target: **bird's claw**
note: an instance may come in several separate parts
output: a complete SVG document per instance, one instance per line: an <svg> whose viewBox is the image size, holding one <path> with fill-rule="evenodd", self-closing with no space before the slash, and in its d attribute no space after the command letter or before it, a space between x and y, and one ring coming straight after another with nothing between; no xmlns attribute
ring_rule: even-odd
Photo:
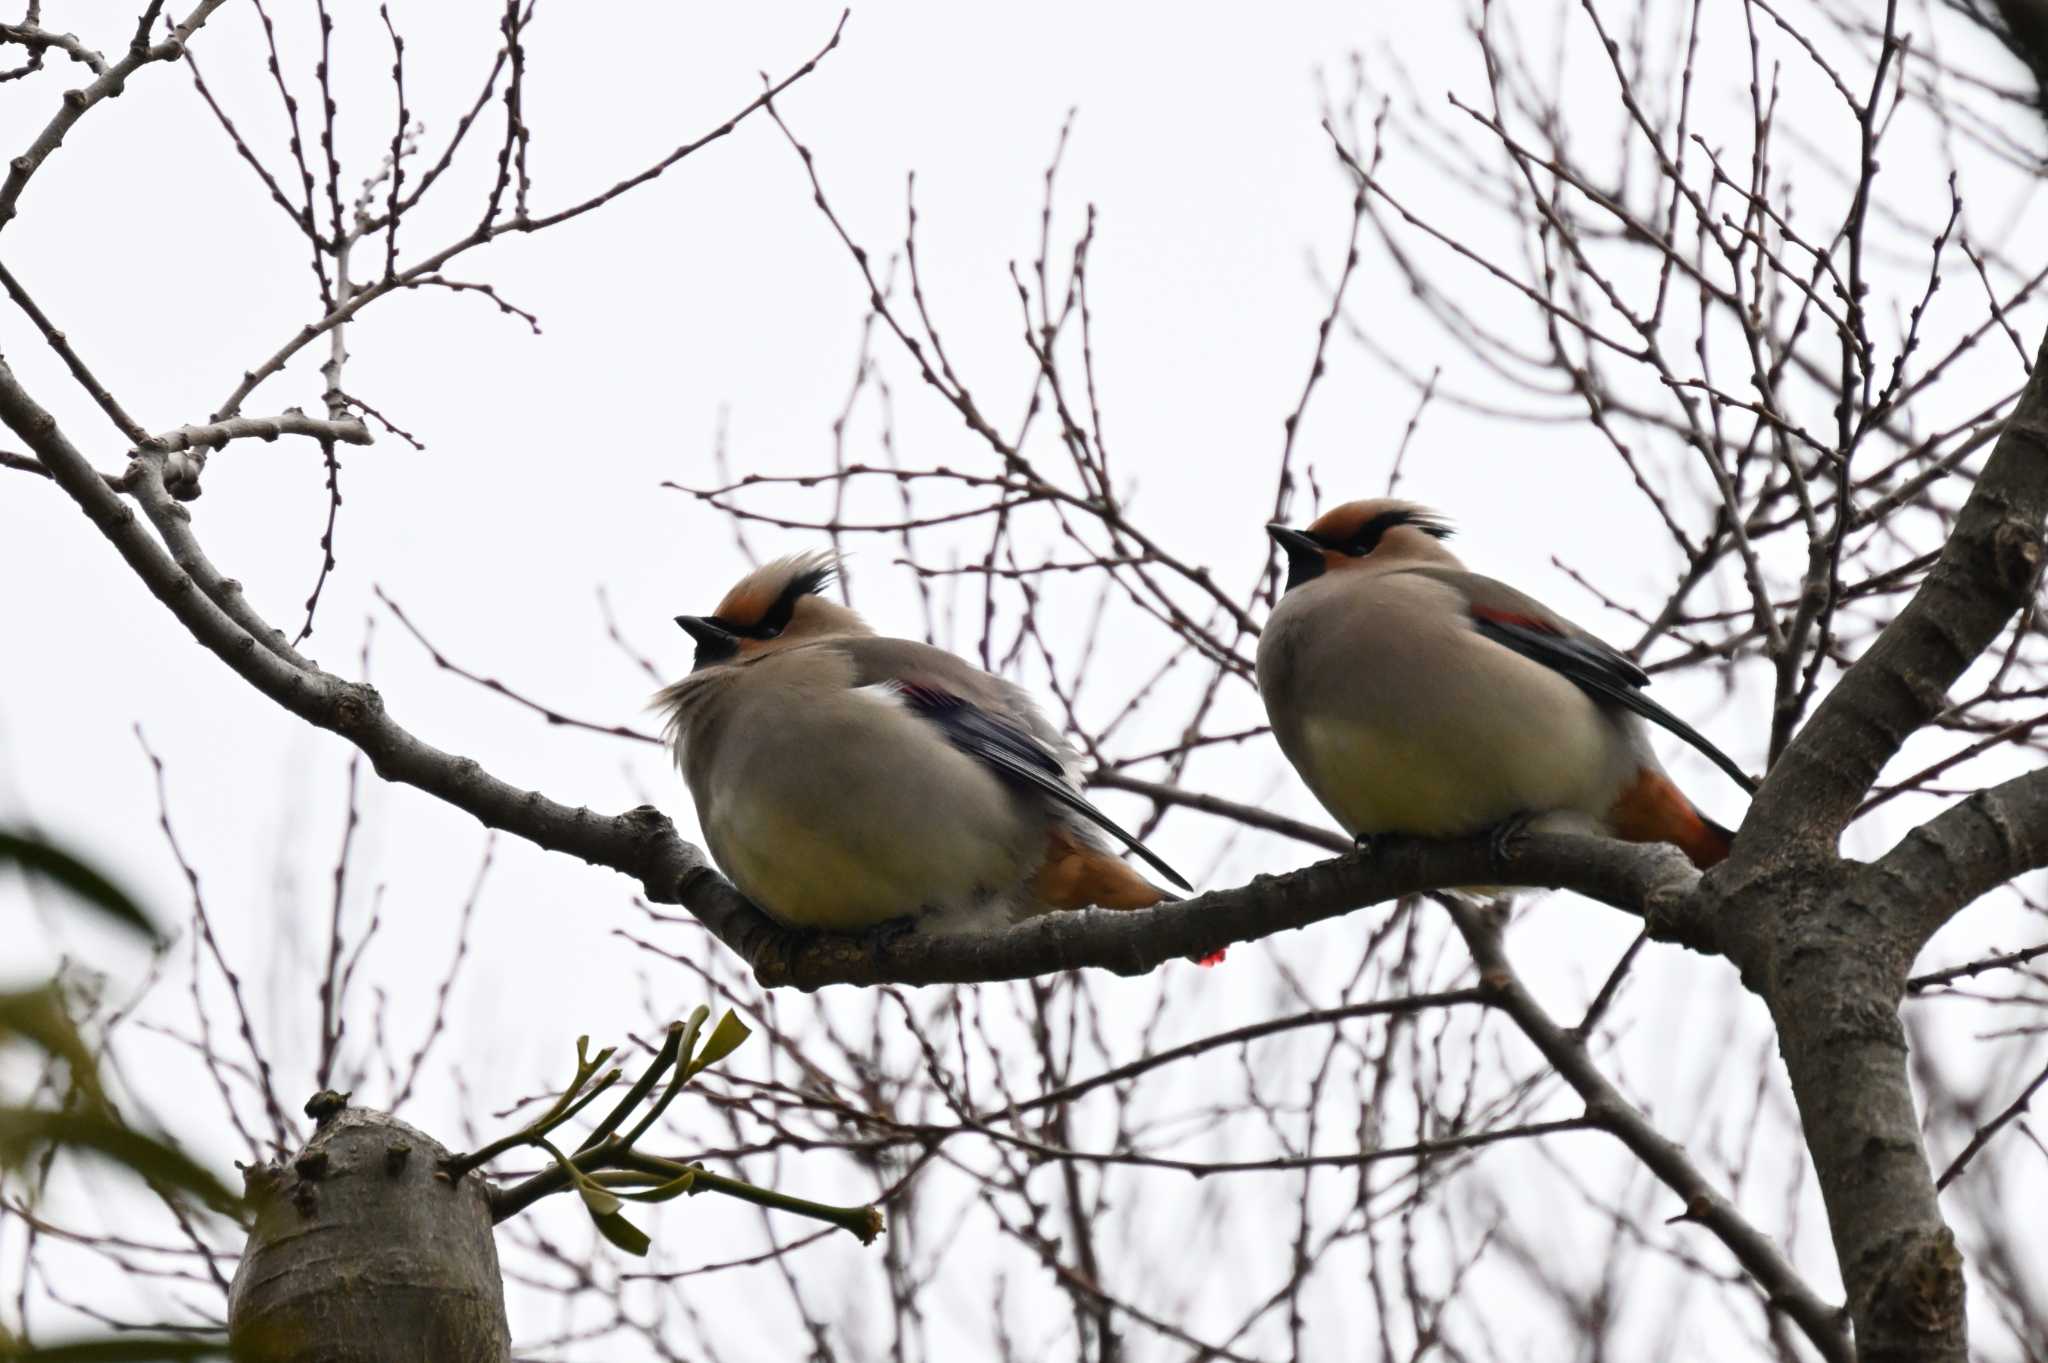
<svg viewBox="0 0 2048 1363"><path fill-rule="evenodd" d="M886 920L867 930L863 935L871 961L879 970L895 947L904 939L917 931L916 916L907 914Z"/></svg>
<svg viewBox="0 0 2048 1363"><path fill-rule="evenodd" d="M763 914L761 923L746 940L745 953L752 964L757 981L770 987L791 982L798 976L800 962L819 936L816 930L787 924Z"/></svg>
<svg viewBox="0 0 2048 1363"><path fill-rule="evenodd" d="M1531 824L1533 816L1527 813L1518 813L1502 821L1491 830L1489 836L1489 851L1492 864L1497 869L1503 869L1512 858L1516 845Z"/></svg>

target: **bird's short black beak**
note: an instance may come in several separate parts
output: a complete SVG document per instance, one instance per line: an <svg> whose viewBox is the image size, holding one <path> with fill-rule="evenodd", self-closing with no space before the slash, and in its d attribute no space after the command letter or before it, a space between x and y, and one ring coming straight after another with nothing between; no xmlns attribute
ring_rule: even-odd
<svg viewBox="0 0 2048 1363"><path fill-rule="evenodd" d="M1290 590L1321 575L1326 565L1324 546L1305 532L1281 524L1269 524L1266 528L1268 534L1286 555L1288 563L1286 589Z"/></svg>
<svg viewBox="0 0 2048 1363"><path fill-rule="evenodd" d="M739 637L714 619L679 614L674 620L696 643L694 670L728 660L736 655L739 645Z"/></svg>
<svg viewBox="0 0 2048 1363"><path fill-rule="evenodd" d="M1320 555L1323 547L1306 533L1281 524L1269 524L1266 528L1268 535L1291 556L1298 554Z"/></svg>
<svg viewBox="0 0 2048 1363"><path fill-rule="evenodd" d="M734 637L729 632L716 623L706 618L688 615L678 615L674 621L700 646L708 644L730 643Z"/></svg>

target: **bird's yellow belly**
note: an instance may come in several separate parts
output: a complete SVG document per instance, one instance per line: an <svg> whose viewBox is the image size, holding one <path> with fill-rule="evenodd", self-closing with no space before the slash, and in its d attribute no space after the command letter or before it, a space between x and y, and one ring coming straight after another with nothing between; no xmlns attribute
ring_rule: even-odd
<svg viewBox="0 0 2048 1363"><path fill-rule="evenodd" d="M1320 718L1303 725L1310 786L1327 810L1352 834L1400 833L1434 838L1475 832L1518 814L1534 814L1584 807L1601 759L1597 734L1552 734L1550 743L1529 744L1481 733L1432 731L1419 726L1402 729Z"/></svg>
<svg viewBox="0 0 2048 1363"><path fill-rule="evenodd" d="M980 895L1012 886L1026 869L1011 848L983 839L923 835L903 825L871 827L842 813L828 834L817 821L759 802L711 820L705 831L715 857L738 887L770 915L789 925L849 932L927 910L956 908Z"/></svg>

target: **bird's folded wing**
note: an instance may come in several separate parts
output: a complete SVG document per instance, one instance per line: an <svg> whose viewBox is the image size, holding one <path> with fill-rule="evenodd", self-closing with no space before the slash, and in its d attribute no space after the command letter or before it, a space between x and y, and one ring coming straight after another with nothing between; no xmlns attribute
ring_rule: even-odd
<svg viewBox="0 0 2048 1363"><path fill-rule="evenodd" d="M1071 787L1058 757L1022 728L939 687L913 679L896 683L899 695L914 713L938 725L954 746L992 769L999 777L1041 793L1116 838L1180 889L1192 892L1191 885L1170 866Z"/></svg>
<svg viewBox="0 0 2048 1363"><path fill-rule="evenodd" d="M1736 763L1692 727L1643 693L1650 679L1637 664L1514 589L1476 574L1460 574L1450 581L1464 593L1475 630L1483 636L1560 673L1597 701L1621 706L1669 730L1704 754L1751 795L1758 786Z"/></svg>
<svg viewBox="0 0 2048 1363"><path fill-rule="evenodd" d="M1061 757L1020 723L973 702L937 678L919 671L908 675L871 679L865 684L885 687L913 714L937 726L954 747L982 763L1008 783L1033 790L1110 834L1179 888L1192 894L1192 887L1175 870L1071 787Z"/></svg>

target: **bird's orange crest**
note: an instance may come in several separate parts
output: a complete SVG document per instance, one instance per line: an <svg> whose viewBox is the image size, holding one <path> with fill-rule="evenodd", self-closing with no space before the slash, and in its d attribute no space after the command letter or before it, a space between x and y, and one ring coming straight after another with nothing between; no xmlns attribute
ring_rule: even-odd
<svg viewBox="0 0 2048 1363"><path fill-rule="evenodd" d="M828 551L816 551L773 560L754 570L732 587L718 604L713 616L727 624L744 628L759 624L782 600L821 593L831 582L836 571L836 560Z"/></svg>

